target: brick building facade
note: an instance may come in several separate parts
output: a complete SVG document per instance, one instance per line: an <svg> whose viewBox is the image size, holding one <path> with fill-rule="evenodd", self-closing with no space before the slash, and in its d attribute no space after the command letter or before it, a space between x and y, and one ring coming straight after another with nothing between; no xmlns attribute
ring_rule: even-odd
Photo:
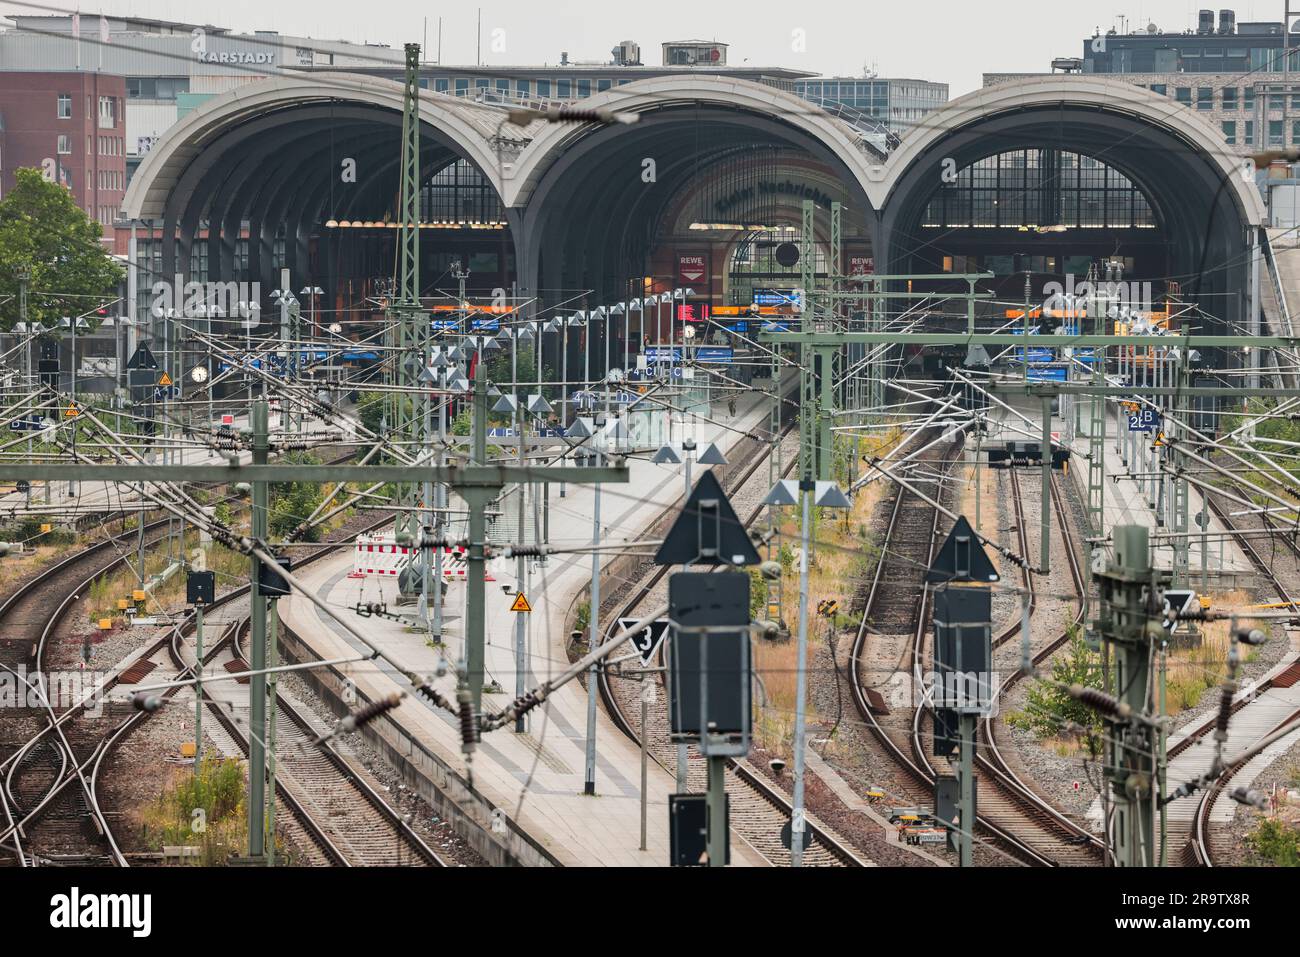
<svg viewBox="0 0 1300 957"><path fill-rule="evenodd" d="M107 228L117 219L126 188L125 78L91 72L20 72L0 72L0 196L14 188L16 169L29 167L42 170L47 180L59 182L69 189L77 205Z"/></svg>

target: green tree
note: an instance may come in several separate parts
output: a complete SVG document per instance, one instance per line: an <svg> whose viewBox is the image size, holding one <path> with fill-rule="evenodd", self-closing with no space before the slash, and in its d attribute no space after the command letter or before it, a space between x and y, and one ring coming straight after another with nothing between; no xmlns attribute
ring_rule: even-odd
<svg viewBox="0 0 1300 957"><path fill-rule="evenodd" d="M1289 826L1284 822L1276 819L1266 818L1261 820L1257 826L1247 837L1248 842L1256 853L1272 866L1300 867L1300 829Z"/></svg>
<svg viewBox="0 0 1300 957"><path fill-rule="evenodd" d="M19 318L19 272L28 271L28 319L51 325L64 315L79 315L112 298L124 274L120 265L107 254L100 242L102 227L76 206L68 189L45 180L38 169L17 169L14 189L0 201L0 326L9 330Z"/></svg>
<svg viewBox="0 0 1300 957"><path fill-rule="evenodd" d="M1026 728L1041 738L1051 737L1060 733L1067 723L1086 728L1089 748L1095 753L1100 740L1101 722L1096 712L1070 696L1065 689L1074 684L1101 689L1099 656L1089 649L1086 642L1075 627L1065 653L1053 663L1049 681L1039 680L1029 689L1025 711L1012 718L1013 723Z"/></svg>
<svg viewBox="0 0 1300 957"><path fill-rule="evenodd" d="M282 538L288 535L319 506L324 497L324 487L318 483L294 481L285 483L272 483L269 488L270 512L268 519L269 530L274 537ZM318 459L307 453L285 455L284 464L320 464ZM321 534L321 526L314 526L301 535L301 540L311 542L319 541Z"/></svg>

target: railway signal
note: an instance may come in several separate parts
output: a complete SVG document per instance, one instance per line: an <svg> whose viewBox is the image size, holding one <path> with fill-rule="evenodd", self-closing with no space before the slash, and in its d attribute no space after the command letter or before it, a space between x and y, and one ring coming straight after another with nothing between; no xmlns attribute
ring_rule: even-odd
<svg viewBox="0 0 1300 957"><path fill-rule="evenodd" d="M669 700L670 734L674 741L695 743L708 763L707 797L673 795L674 799L692 798L703 801L706 809L707 860L710 867L724 866L729 860L728 804L725 786L725 761L728 756L741 757L749 753L752 726L750 622L749 604L751 580L748 574L739 571L714 573L677 573L669 579L669 619L674 647L669 666ZM675 813L672 822L676 825L688 804L681 804L683 810Z"/></svg>
<svg viewBox="0 0 1300 957"><path fill-rule="evenodd" d="M936 778L935 807L940 819L950 827L949 841L956 844L961 868L973 864L973 835L975 816L974 750L977 719L991 714L995 691L992 668L991 607L992 596L988 586L1000 578L964 516L960 516L926 575L926 581L943 583L935 590L933 606L934 650L933 659L934 752L942 757L959 752L956 780Z"/></svg>

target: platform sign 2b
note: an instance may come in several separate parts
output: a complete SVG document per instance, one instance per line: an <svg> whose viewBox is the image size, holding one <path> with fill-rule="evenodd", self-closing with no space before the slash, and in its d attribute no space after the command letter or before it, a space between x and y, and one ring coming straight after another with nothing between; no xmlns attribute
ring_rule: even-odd
<svg viewBox="0 0 1300 957"><path fill-rule="evenodd" d="M650 665L669 632L670 624L668 618L659 618L654 621L646 628L632 636L629 640L638 653L642 664L646 666ZM639 619L627 618L620 618L617 623L621 631L625 631L634 625Z"/></svg>
<svg viewBox="0 0 1300 957"><path fill-rule="evenodd" d="M1149 433L1160 428L1162 421L1161 413L1154 409L1148 408L1142 408L1128 415L1128 431Z"/></svg>

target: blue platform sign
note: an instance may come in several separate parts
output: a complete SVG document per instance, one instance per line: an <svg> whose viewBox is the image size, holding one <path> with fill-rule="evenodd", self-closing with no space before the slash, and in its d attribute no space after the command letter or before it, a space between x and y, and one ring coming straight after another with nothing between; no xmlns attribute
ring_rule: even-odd
<svg viewBox="0 0 1300 957"><path fill-rule="evenodd" d="M729 347L698 347L695 352L695 360L700 363L717 364L731 364L733 360L733 350Z"/></svg>
<svg viewBox="0 0 1300 957"><path fill-rule="evenodd" d="M1140 432L1147 433L1159 429L1162 423L1162 416L1159 411L1149 408L1141 408L1135 413L1131 413L1128 417L1128 431L1133 432Z"/></svg>
<svg viewBox="0 0 1300 957"><path fill-rule="evenodd" d="M456 319L433 319L431 325L432 329L436 331L458 331L460 327L460 320Z"/></svg>
<svg viewBox="0 0 1300 957"><path fill-rule="evenodd" d="M647 363L676 363L681 361L681 349L674 347L670 348L658 347L650 347L645 350L645 355Z"/></svg>
<svg viewBox="0 0 1300 957"><path fill-rule="evenodd" d="M500 331L500 320L495 318L476 318L471 320L470 327L471 333L492 332L494 333Z"/></svg>
<svg viewBox="0 0 1300 957"><path fill-rule="evenodd" d="M1048 365L1035 367L1031 366L1027 371L1027 377L1029 381L1042 381L1065 382L1068 377L1068 367L1059 365Z"/></svg>
<svg viewBox="0 0 1300 957"><path fill-rule="evenodd" d="M797 290L791 289L755 288L752 295L752 303L757 306L776 306L799 305L802 298Z"/></svg>
<svg viewBox="0 0 1300 957"><path fill-rule="evenodd" d="M36 415L30 415L25 417L21 417L10 421L9 427L11 431L39 431L42 427L41 417Z"/></svg>

